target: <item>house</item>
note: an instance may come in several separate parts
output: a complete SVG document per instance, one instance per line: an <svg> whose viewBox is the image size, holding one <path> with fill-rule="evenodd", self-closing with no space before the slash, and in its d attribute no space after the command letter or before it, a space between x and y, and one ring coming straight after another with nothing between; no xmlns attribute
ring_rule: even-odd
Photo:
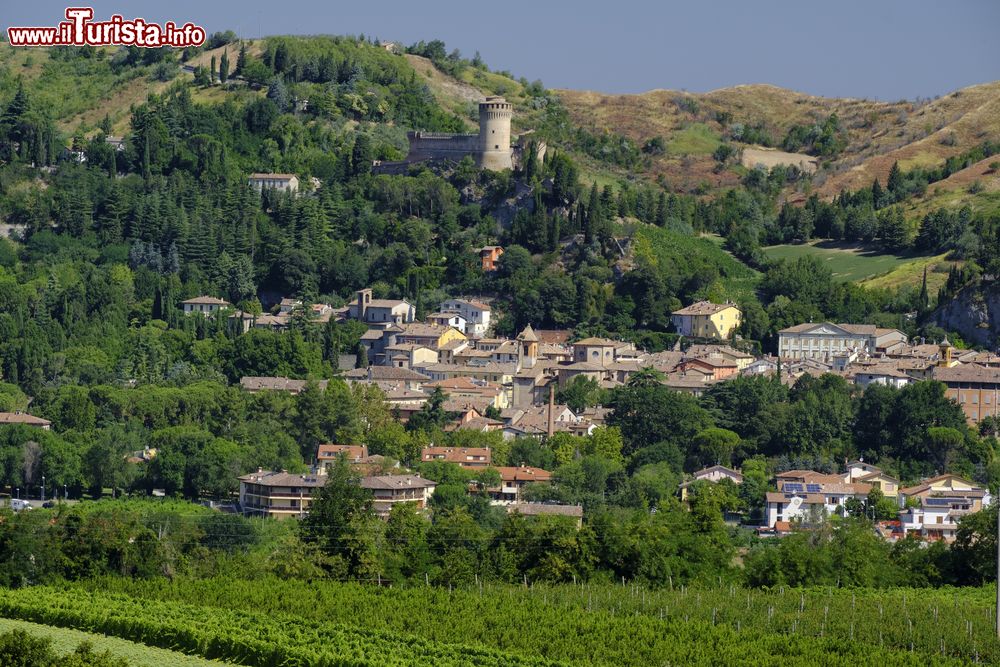
<svg viewBox="0 0 1000 667"><path fill-rule="evenodd" d="M890 361L877 361L870 363L866 362L851 364L846 371L848 377L853 376L854 383L863 389L872 384L888 386L899 389L914 381L913 377L899 368L898 364Z"/></svg>
<svg viewBox="0 0 1000 667"><path fill-rule="evenodd" d="M425 373L433 380L443 380L463 376L499 384L508 385L512 383L512 379L516 372L516 364L501 364L493 362L480 363L464 365L454 364L443 364L439 363L421 368L421 372Z"/></svg>
<svg viewBox="0 0 1000 667"><path fill-rule="evenodd" d="M495 272L498 268L498 259L505 252L501 246L485 246L474 251L479 255L481 262L481 267L483 272Z"/></svg>
<svg viewBox="0 0 1000 667"><path fill-rule="evenodd" d="M724 479L728 479L733 483L737 485L741 484L743 480L743 476L740 472L721 465L715 465L696 471L693 475L693 479L685 482L679 486L681 494L681 500L686 502L689 487L696 482L704 480L709 482L716 483Z"/></svg>
<svg viewBox="0 0 1000 667"><path fill-rule="evenodd" d="M437 326L453 328L463 333L467 333L467 321L462 315L456 312L440 312L427 315L424 319L428 324Z"/></svg>
<svg viewBox="0 0 1000 667"><path fill-rule="evenodd" d="M421 449L421 462L443 461L454 463L465 468L484 468L490 466L492 462L491 450L487 447L456 448L431 446Z"/></svg>
<svg viewBox="0 0 1000 667"><path fill-rule="evenodd" d="M245 376L240 379L240 384L243 389L251 393L255 393L259 391L284 391L296 396L304 389L307 384L308 380L297 380L284 377L275 377ZM328 380L320 380L315 382L320 389L325 390L328 384Z"/></svg>
<svg viewBox="0 0 1000 667"><path fill-rule="evenodd" d="M394 329L389 332L389 337L393 340L393 344L413 344L427 347L435 352L435 363L437 359L437 350L448 343L466 339L465 334L455 328L417 322L399 325L398 331Z"/></svg>
<svg viewBox="0 0 1000 667"><path fill-rule="evenodd" d="M293 174L271 173L252 173L248 179L248 184L259 192L265 189L273 189L285 191L294 192L298 190L299 182L298 178Z"/></svg>
<svg viewBox="0 0 1000 667"><path fill-rule="evenodd" d="M393 506L399 503L414 503L418 509L426 508L433 494L436 483L416 475L407 474L403 475L384 475L364 477L361 481L361 487L370 490L374 497L373 509L381 518L387 518Z"/></svg>
<svg viewBox="0 0 1000 667"><path fill-rule="evenodd" d="M825 322L800 324L779 331L779 356L783 358L798 359L810 358L828 361L838 354L845 354L852 350L869 354L882 353L889 349L895 349L906 343L906 335L897 330L881 328L871 325L839 324Z"/></svg>
<svg viewBox="0 0 1000 667"><path fill-rule="evenodd" d="M703 344L696 344L689 347L684 353L683 359L716 358L720 358L735 364L740 372L744 371L751 364L755 361L755 357L752 355L734 348L728 345L711 344L707 345Z"/></svg>
<svg viewBox="0 0 1000 667"><path fill-rule="evenodd" d="M520 502L522 489L528 484L551 481L552 477L551 473L543 469L529 466L522 465L517 467L500 467L496 468L501 478L500 486L489 490L493 504L504 505Z"/></svg>
<svg viewBox="0 0 1000 667"><path fill-rule="evenodd" d="M367 445L341 445L340 444L320 444L318 447L316 460L318 465L327 465L333 463L339 456L343 455L347 461L353 464L358 464L369 457Z"/></svg>
<svg viewBox="0 0 1000 667"><path fill-rule="evenodd" d="M182 302L185 316L195 313L201 313L206 315L210 315L222 309L231 307L231 304L225 300L209 296L200 296Z"/></svg>
<svg viewBox="0 0 1000 667"><path fill-rule="evenodd" d="M701 301L671 313L671 320L677 332L684 336L725 340L730 338L734 330L740 326L742 315L741 311L732 303L716 304L709 301Z"/></svg>
<svg viewBox="0 0 1000 667"><path fill-rule="evenodd" d="M43 430L50 430L51 426L51 421L20 411L12 412L0 412L0 425L15 425L20 424L39 428Z"/></svg>
<svg viewBox="0 0 1000 667"><path fill-rule="evenodd" d="M509 514L519 514L525 516L540 516L544 515L553 516L563 516L570 517L575 520L578 528L582 527L583 507L580 505L564 505L552 503L532 502L518 502L507 505L507 510Z"/></svg>
<svg viewBox="0 0 1000 667"><path fill-rule="evenodd" d="M946 385L946 396L960 405L970 425L974 425L984 418L997 415L1000 404L1000 368L983 366L976 364L964 364L955 366L939 365L933 369L932 378ZM947 363L947 359L941 359L942 364Z"/></svg>
<svg viewBox="0 0 1000 667"><path fill-rule="evenodd" d="M450 299L440 303L440 312L445 313L455 313L465 320L465 326L458 329L469 336L479 338L485 336L490 329L492 308L488 305L478 301L462 299Z"/></svg>
<svg viewBox="0 0 1000 667"><path fill-rule="evenodd" d="M109 136L105 136L105 143L115 150L115 152L121 152L125 150L127 146L126 141L123 137L113 136L107 135Z"/></svg>
<svg viewBox="0 0 1000 667"><path fill-rule="evenodd" d="M964 479L949 473L926 480L920 484L899 490L900 519L904 532L913 533L925 539L952 542L955 537L959 521L962 516L981 511L991 501L987 491Z"/></svg>
<svg viewBox="0 0 1000 667"><path fill-rule="evenodd" d="M700 372L711 377L711 379L717 381L726 379L737 375L739 371L739 367L736 362L728 359L724 355L718 354L712 354L702 357L687 359L678 364L677 370L681 372L695 371Z"/></svg>
<svg viewBox="0 0 1000 667"><path fill-rule="evenodd" d="M438 353L433 349L425 345L410 343L401 343L385 347L385 359L389 365L400 368L415 368L438 363Z"/></svg>
<svg viewBox="0 0 1000 667"><path fill-rule="evenodd" d="M293 474L286 471L264 471L260 468L256 473L240 476L239 506L243 514L268 516L274 518L301 517L307 514L314 492L325 484L326 477L322 467L315 472L307 474Z"/></svg>
<svg viewBox="0 0 1000 667"><path fill-rule="evenodd" d="M465 376L458 376L452 378L424 383L423 391L429 393L439 387L449 398L461 400L468 399L483 401L486 406L491 406L502 410L508 407L508 394L501 385Z"/></svg>
<svg viewBox="0 0 1000 667"><path fill-rule="evenodd" d="M409 369L389 366L370 366L366 368L356 368L345 372L342 377L349 383L361 382L374 384L385 390L404 388L416 391L420 390L423 384L431 379L429 376Z"/></svg>
<svg viewBox="0 0 1000 667"><path fill-rule="evenodd" d="M415 307L405 300L383 299L374 299L372 289L362 289L357 292L355 302L349 305L345 315L349 318L355 319L371 325L387 326L391 324L403 324L414 322L416 317Z"/></svg>
<svg viewBox="0 0 1000 667"><path fill-rule="evenodd" d="M843 475L829 475L812 471L795 470L776 475L778 491L766 493L765 517L767 526L773 528L777 522L794 520L810 523L817 523L834 513L841 515L846 514L846 504L849 499L865 500L872 487L865 482L845 483Z"/></svg>

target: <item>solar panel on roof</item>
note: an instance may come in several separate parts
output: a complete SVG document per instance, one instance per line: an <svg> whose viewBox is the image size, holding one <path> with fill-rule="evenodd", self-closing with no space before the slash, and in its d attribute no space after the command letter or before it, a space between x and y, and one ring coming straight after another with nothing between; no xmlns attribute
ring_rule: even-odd
<svg viewBox="0 0 1000 667"><path fill-rule="evenodd" d="M802 484L796 483L786 483L783 485L783 489L788 492L802 492Z"/></svg>
<svg viewBox="0 0 1000 667"><path fill-rule="evenodd" d="M947 498L924 498L924 504L932 506L947 506L955 502L961 502L961 499Z"/></svg>
<svg viewBox="0 0 1000 667"><path fill-rule="evenodd" d="M812 493L819 493L821 490L821 486L818 484L807 484L806 487L807 492Z"/></svg>

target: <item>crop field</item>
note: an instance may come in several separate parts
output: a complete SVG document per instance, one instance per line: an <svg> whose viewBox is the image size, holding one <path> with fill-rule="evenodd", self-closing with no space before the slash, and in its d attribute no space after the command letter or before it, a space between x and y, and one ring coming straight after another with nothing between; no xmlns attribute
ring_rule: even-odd
<svg viewBox="0 0 1000 667"><path fill-rule="evenodd" d="M889 273L903 267L908 267L911 274L916 266L916 279L920 279L923 266L937 263L943 260L943 256L908 256L880 253L874 250L858 246L821 242L805 244L789 244L765 247L763 251L770 259L783 259L791 261L810 255L816 257L831 270L835 279L846 281L862 281Z"/></svg>
<svg viewBox="0 0 1000 667"><path fill-rule="evenodd" d="M80 644L85 641L91 642L97 652L107 651L117 657L126 659L131 667L163 667L167 665L174 667L222 667L228 663L210 660L196 656L192 656L162 648L158 648L101 634L95 634L69 628L56 627L24 621L0 618L0 634L19 629L34 636L52 639L52 647L57 653L64 654L71 653Z"/></svg>
<svg viewBox="0 0 1000 667"><path fill-rule="evenodd" d="M497 665L929 665L998 664L1000 644L993 634L993 589L885 590L813 589L748 590L734 586L656 590L631 585L488 585L450 590L430 587L388 588L331 582L217 579L134 580L98 579L71 585L0 592L0 614L57 626L71 626L248 665L484 664Z"/></svg>

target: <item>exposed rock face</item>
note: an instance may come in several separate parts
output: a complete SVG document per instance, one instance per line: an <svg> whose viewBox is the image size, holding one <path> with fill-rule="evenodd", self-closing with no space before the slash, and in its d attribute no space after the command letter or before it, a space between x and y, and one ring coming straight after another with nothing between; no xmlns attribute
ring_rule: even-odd
<svg viewBox="0 0 1000 667"><path fill-rule="evenodd" d="M960 291L953 300L938 308L934 316L937 324L945 329L959 332L967 342L991 347L997 344L997 337L1000 332L1000 284L970 286Z"/></svg>

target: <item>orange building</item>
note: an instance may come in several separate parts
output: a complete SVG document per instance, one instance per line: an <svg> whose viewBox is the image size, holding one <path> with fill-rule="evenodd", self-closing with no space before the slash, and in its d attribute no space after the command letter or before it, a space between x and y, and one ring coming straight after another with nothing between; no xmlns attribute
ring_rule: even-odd
<svg viewBox="0 0 1000 667"><path fill-rule="evenodd" d="M498 270L497 261L504 251L502 247L498 246L486 246L478 250L482 264L482 270L485 272L492 272Z"/></svg>

